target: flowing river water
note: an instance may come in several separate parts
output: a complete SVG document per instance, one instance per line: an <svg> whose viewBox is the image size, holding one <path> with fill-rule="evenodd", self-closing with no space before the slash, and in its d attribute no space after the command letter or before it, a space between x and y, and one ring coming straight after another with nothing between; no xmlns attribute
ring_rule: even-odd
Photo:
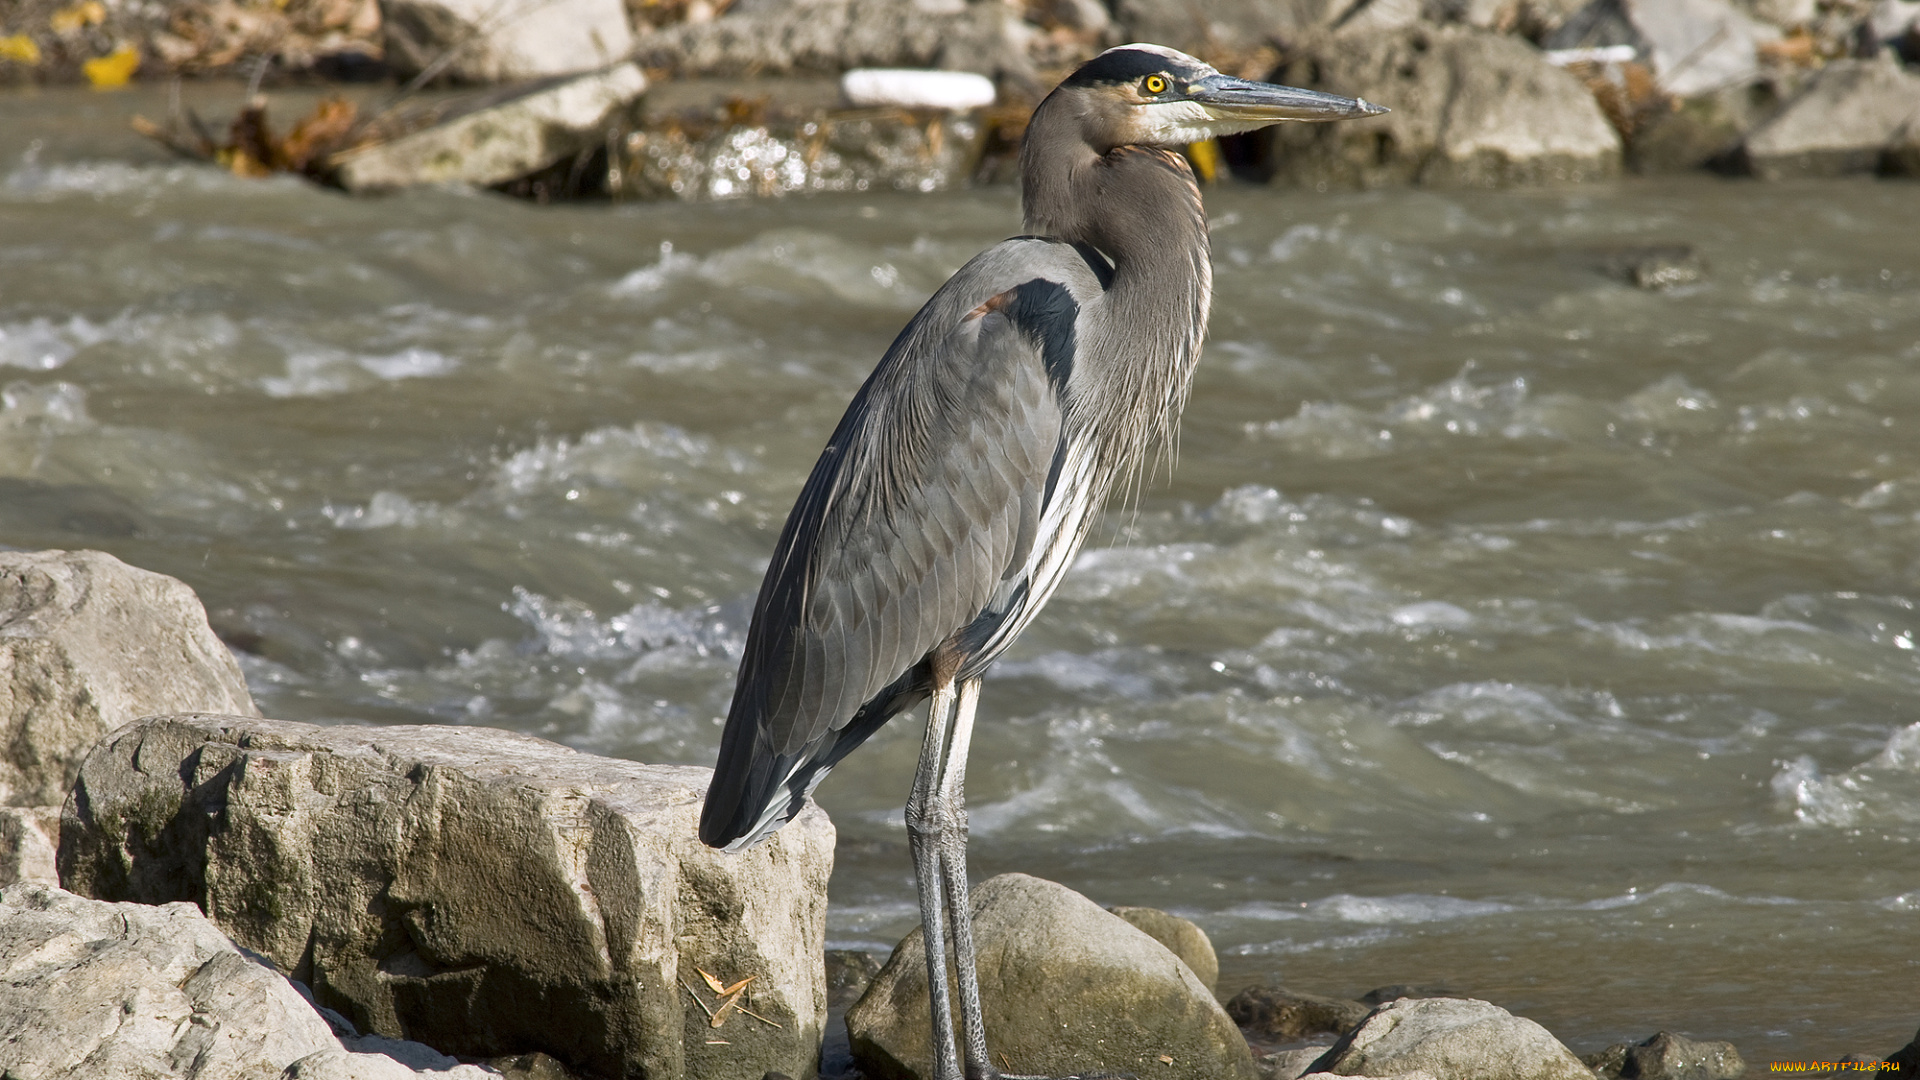
<svg viewBox="0 0 1920 1080"><path fill-rule="evenodd" d="M1537 1019L1581 1053L1665 1028L1734 1041L1752 1063L1894 1050L1920 1014L1920 187L1878 182L1764 185L1705 178L1546 190L1305 194L1226 186L1208 192L1219 294L1176 469L1109 514L1047 612L988 678L969 772L976 875L1024 869L1109 903L1161 905L1199 921L1222 952L1224 992L1269 975L1297 989L1352 996L1388 982L1446 986ZM535 205L448 191L356 200L294 180L248 181L171 160L124 131L128 112L163 113L161 95L49 91L0 101L0 541L18 548L99 548L193 585L269 717L312 722L499 725L638 761L711 764L750 605L778 528L831 425L906 317L967 257L1019 228L1011 189L718 204ZM903 717L847 762L818 792L841 833L828 930L832 944L883 950L917 922L901 817L920 725ZM1634 248L1691 245L1706 276L1659 292L1626 280Z"/></svg>

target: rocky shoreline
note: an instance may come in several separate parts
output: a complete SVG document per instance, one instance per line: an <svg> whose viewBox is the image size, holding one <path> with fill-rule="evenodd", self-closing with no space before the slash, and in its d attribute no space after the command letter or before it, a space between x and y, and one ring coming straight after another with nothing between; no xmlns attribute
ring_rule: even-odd
<svg viewBox="0 0 1920 1080"><path fill-rule="evenodd" d="M604 1077L877 1080L927 1075L925 967L917 930L885 958L823 949L834 827L816 806L754 852L728 857L699 845L693 827L707 771L604 759L519 734L472 727L319 727L261 718L188 587L96 552L0 552L0 779L0 885L0 1070L10 1077L276 1077L345 1080ZM1715 1080L1750 1074L1734 1045L1664 1032L1580 1058L1535 1022L1444 989L1390 985L1349 1001L1263 984L1223 991L1211 942L1195 924L1153 908L1106 908L1054 882L1012 873L979 884L973 908L990 1029L1008 1070L1055 1072L1092 1068L1166 1080L1343 1076ZM1908 1075L1917 1052L1913 1044L1884 1059L1881 1075Z"/></svg>
<svg viewBox="0 0 1920 1080"><path fill-rule="evenodd" d="M1148 39L1188 50L1231 73L1379 100L1395 111L1370 124L1286 126L1194 150L1201 173L1317 190L1409 184L1437 187L1563 184L1702 170L1767 179L1856 175L1920 178L1920 0L1233 0L1199 9L1171 0L560 0L500 14L473 0L191 0L161 5L25 0L0 13L0 83L124 82L215 75L245 76L255 86L384 78L401 88L390 105L361 114L343 99L276 134L266 123L264 95L243 103L225 130L185 114L145 123L168 146L249 175L291 170L355 192L454 182L540 199L577 197L723 199L833 190L937 190L958 182L1004 180L1027 111L1064 71L1109 44ZM866 97L836 88L846 73L881 67L978 75L990 98ZM483 88L430 102L411 95L424 86Z"/></svg>

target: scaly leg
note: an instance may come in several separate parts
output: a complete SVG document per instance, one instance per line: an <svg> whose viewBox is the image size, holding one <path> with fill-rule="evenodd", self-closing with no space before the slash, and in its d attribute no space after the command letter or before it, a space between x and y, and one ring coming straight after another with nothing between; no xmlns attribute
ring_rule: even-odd
<svg viewBox="0 0 1920 1080"><path fill-rule="evenodd" d="M941 868L945 882L947 906L952 915L952 934L960 1002L966 1080L985 1080L998 1075L988 1058L972 931L966 852L968 825L964 796L965 771L980 685L978 678L959 683L952 731L946 757L945 773L935 796L949 824L940 843Z"/></svg>
<svg viewBox="0 0 1920 1080"><path fill-rule="evenodd" d="M933 688L925 739L906 811L906 821L915 867L928 973L931 1010L931 1049L936 1080L963 1080L954 1038L946 958L947 944L943 906L941 851L946 824L938 794L945 766L947 734L956 696L951 683ZM967 918L963 910L958 917Z"/></svg>
<svg viewBox="0 0 1920 1080"><path fill-rule="evenodd" d="M951 730L946 744L941 777L933 794L935 810L941 823L936 843L949 913L960 1002L966 1080L1049 1080L1053 1078L1013 1076L1001 1073L989 1059L973 938L966 856L968 825L964 789L968 753L980 687L978 678L958 683ZM1057 1079L1062 1080L1130 1080L1104 1073Z"/></svg>

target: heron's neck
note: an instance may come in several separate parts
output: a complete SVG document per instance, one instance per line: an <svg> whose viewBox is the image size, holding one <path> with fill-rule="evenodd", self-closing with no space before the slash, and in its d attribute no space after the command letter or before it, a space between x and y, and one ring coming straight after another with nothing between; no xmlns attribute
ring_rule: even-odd
<svg viewBox="0 0 1920 1080"><path fill-rule="evenodd" d="M1141 146L1122 146L1101 155L1077 141L1068 151L1022 152L1024 223L1027 233L1094 245L1114 262L1116 277L1144 272L1165 286L1167 273L1209 275L1209 248L1205 214L1191 168L1178 153Z"/></svg>
<svg viewBox="0 0 1920 1080"><path fill-rule="evenodd" d="M1088 328L1102 340L1087 341L1086 359L1105 368L1076 391L1077 406L1098 422L1094 430L1150 432L1162 443L1172 442L1206 329L1211 293L1210 250L1205 215L1192 171L1179 153L1128 145L1100 155L1080 140L1044 140L1045 130L1030 130L1023 157L1025 231L1094 246L1111 260L1114 272L1104 298L1107 313ZM1133 439L1131 448L1107 447L1116 475L1137 465L1142 442Z"/></svg>

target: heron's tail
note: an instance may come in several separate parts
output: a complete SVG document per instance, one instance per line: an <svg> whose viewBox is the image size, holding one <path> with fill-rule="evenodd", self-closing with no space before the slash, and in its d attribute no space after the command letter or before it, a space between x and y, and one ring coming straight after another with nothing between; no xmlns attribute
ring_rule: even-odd
<svg viewBox="0 0 1920 1080"><path fill-rule="evenodd" d="M926 699L930 693L925 665L921 663L860 707L843 727L829 732L794 755L775 754L761 739L758 725L740 717L730 716L701 815L699 836L706 845L736 853L762 842L801 811L814 790L836 764L894 716Z"/></svg>

